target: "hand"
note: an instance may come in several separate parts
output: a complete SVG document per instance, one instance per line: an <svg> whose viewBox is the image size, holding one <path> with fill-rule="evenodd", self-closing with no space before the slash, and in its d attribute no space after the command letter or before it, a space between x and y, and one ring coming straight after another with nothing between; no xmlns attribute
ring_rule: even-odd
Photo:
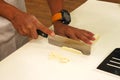
<svg viewBox="0 0 120 80"><path fill-rule="evenodd" d="M86 30L80 29L75 28L68 25L66 25L58 21L59 22L55 22L54 25L54 27L55 33L59 35L68 37L69 38L77 40L81 40L88 44L92 44L91 40L92 41L96 39L93 37L95 35L93 33Z"/></svg>
<svg viewBox="0 0 120 80"><path fill-rule="evenodd" d="M36 31L36 30L40 30L49 35L53 36L54 34L54 32L50 30L38 21L36 17L27 13L22 12L18 12L15 16L11 21L14 27L21 35L30 37L36 39L38 36L37 32Z"/></svg>

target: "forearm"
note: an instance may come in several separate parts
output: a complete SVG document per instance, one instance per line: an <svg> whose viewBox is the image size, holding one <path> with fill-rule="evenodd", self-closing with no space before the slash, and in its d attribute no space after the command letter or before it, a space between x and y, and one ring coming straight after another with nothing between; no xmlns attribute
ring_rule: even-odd
<svg viewBox="0 0 120 80"><path fill-rule="evenodd" d="M14 17L18 14L20 10L19 10L13 6L7 3L3 0L0 0L0 9L1 7L0 12L0 16L1 16L8 19L8 20L13 21L11 20L15 18Z"/></svg>
<svg viewBox="0 0 120 80"><path fill-rule="evenodd" d="M48 4L50 8L52 15L53 15L58 12L62 10L63 8L63 1L65 0L47 0L48 2Z"/></svg>

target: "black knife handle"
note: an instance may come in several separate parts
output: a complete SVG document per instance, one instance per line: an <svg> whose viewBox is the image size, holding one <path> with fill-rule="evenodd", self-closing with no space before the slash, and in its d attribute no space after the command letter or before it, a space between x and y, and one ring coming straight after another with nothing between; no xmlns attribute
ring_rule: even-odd
<svg viewBox="0 0 120 80"><path fill-rule="evenodd" d="M48 36L49 35L45 33L40 30L37 30L37 34L42 36L43 37L47 38Z"/></svg>

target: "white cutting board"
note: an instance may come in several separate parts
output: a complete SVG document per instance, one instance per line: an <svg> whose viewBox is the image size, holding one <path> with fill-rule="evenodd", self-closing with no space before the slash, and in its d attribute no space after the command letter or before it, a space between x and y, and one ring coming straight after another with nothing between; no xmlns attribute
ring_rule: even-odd
<svg viewBox="0 0 120 80"><path fill-rule="evenodd" d="M47 39L39 37L39 39L30 41L25 45L12 54L2 61L0 63L0 80L120 80L120 77L109 73L98 70L96 68L102 61L114 48L119 47L120 47L120 37L118 37L120 33L120 23L119 25L120 17L120 6L117 4L110 3L98 1L87 1L85 4L75 10L71 13L72 17L72 23L69 25L77 26L75 27L86 29L98 34L100 37L98 41L93 45L92 51L90 56L88 56L80 54L74 54L70 52L63 50L59 47L54 46L49 44L47 40ZM51 60L49 59L49 55L51 52L55 52L64 56L70 59L70 62L66 63L61 63L56 60Z"/></svg>

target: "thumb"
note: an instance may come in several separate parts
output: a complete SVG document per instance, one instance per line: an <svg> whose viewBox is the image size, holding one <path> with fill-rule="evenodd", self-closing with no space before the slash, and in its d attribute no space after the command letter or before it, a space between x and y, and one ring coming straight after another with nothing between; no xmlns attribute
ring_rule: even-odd
<svg viewBox="0 0 120 80"><path fill-rule="evenodd" d="M45 37L46 36L47 38L47 35L54 36L55 35L54 31L53 31L46 27L42 26L43 27L39 27L37 30L37 33L42 36Z"/></svg>

